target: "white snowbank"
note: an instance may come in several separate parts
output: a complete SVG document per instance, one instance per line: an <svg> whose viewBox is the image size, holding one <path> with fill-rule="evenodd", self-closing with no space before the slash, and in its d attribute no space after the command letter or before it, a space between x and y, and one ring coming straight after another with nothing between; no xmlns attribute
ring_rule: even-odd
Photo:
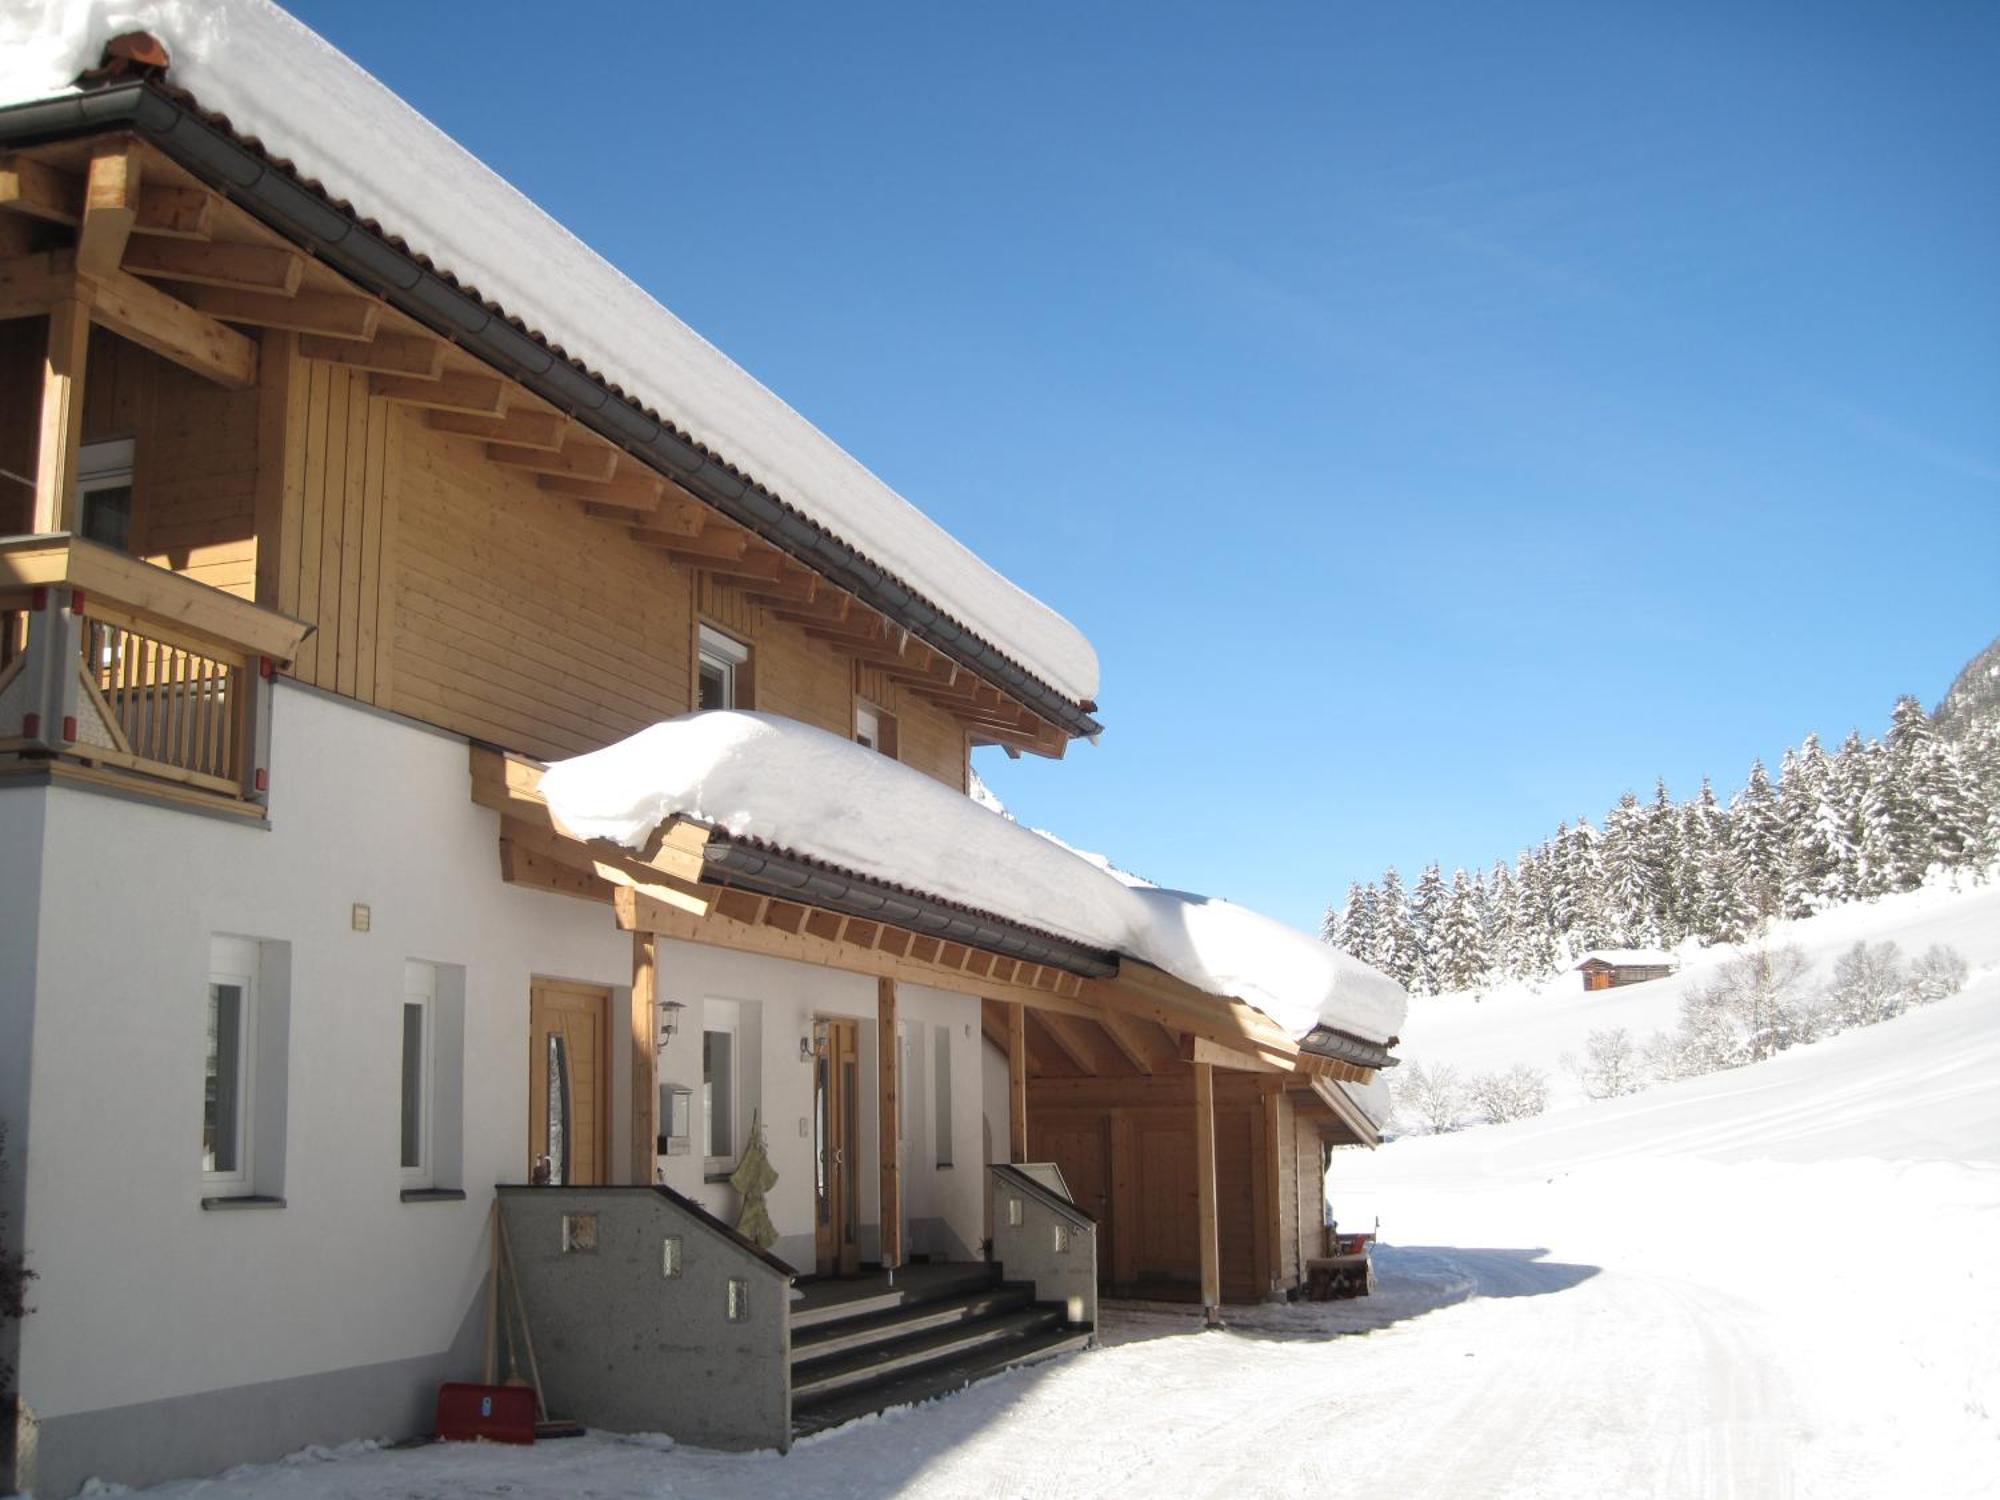
<svg viewBox="0 0 2000 1500"><path fill-rule="evenodd" d="M707 712L665 721L609 747L550 767L541 786L555 817L574 834L640 848L668 817L683 816L835 865L1153 964L1205 992L1241 999L1267 1014L1296 1039L1321 1024L1381 1043L1399 1034L1407 1002L1402 986L1306 934L1231 903L1186 893L1128 885L1058 844L907 767L823 730L784 718L744 712Z"/></svg>
<svg viewBox="0 0 2000 1500"><path fill-rule="evenodd" d="M0 12L0 104L61 95L114 34L143 29L162 39L172 60L168 78L324 187L628 393L899 578L1062 694L1076 702L1097 697L1099 680L1096 653L1076 627L996 572L639 287L342 53L290 15L262 0L11 0Z"/></svg>

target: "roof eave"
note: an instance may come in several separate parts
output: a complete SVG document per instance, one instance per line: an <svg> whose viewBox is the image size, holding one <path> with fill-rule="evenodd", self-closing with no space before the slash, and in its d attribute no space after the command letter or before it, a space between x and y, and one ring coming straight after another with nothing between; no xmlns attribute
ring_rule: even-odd
<svg viewBox="0 0 2000 1500"><path fill-rule="evenodd" d="M1072 738L1095 737L1103 727L1088 711L1014 662L876 563L646 412L603 380L577 367L430 268L157 85L141 82L0 107L0 146L19 146L116 130L135 130L171 159L347 277L662 472L706 503L823 576L951 660L999 687Z"/></svg>

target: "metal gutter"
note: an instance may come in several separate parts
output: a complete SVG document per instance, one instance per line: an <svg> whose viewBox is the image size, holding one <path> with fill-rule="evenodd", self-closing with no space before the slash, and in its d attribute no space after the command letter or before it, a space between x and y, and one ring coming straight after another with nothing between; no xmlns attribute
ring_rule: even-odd
<svg viewBox="0 0 2000 1500"><path fill-rule="evenodd" d="M1364 1068L1381 1069L1397 1066L1400 1061L1390 1054L1388 1045L1370 1041L1320 1024L1297 1043L1301 1051L1350 1063Z"/></svg>
<svg viewBox="0 0 2000 1500"><path fill-rule="evenodd" d="M113 130L133 130L288 239L668 476L694 495L836 584L950 659L1004 690L1073 737L1092 737L1103 729L1091 714L978 638L876 563L723 464L593 376L587 375L361 222L152 84L130 83L91 92L0 108L0 145L18 146Z"/></svg>
<svg viewBox="0 0 2000 1500"><path fill-rule="evenodd" d="M704 851L707 877L742 889L887 924L1027 962L1058 968L1089 978L1111 978L1118 973L1117 955L1048 933L764 847L732 841L725 833L712 832Z"/></svg>

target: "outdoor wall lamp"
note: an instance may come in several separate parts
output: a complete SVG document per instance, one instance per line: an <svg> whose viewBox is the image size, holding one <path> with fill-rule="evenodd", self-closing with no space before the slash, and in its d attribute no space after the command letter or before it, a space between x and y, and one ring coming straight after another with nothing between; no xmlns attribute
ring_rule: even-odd
<svg viewBox="0 0 2000 1500"><path fill-rule="evenodd" d="M664 1050L670 1040L679 1030L681 1012L685 1009L684 1002L667 1000L659 1003L658 1039L656 1044L660 1050Z"/></svg>

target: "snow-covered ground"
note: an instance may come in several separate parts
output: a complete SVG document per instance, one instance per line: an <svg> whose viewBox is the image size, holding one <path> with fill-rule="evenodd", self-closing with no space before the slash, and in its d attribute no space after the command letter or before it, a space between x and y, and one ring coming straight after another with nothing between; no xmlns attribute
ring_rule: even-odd
<svg viewBox="0 0 2000 1500"><path fill-rule="evenodd" d="M1848 916L1842 938L1895 936L1907 951L1938 939L1960 945L1976 971L1960 996L1757 1065L1520 1122L1341 1154L1334 1165L1334 1201L1352 1228L1361 1202L1382 1216L1381 1294L1362 1303L1234 1309L1229 1330L1206 1334L1184 1309L1111 1308L1101 1350L992 1381L954 1399L836 1430L778 1455L721 1455L599 1435L520 1451L473 1445L312 1456L161 1491L206 1500L402 1500L406 1497L730 1497L1260 1495L1387 1493L1414 1496L1966 1496L1994 1494L2000 1459L2000 976L1991 959L2000 902L1982 893L1905 898L1902 927L1873 925L1890 903Z"/></svg>

